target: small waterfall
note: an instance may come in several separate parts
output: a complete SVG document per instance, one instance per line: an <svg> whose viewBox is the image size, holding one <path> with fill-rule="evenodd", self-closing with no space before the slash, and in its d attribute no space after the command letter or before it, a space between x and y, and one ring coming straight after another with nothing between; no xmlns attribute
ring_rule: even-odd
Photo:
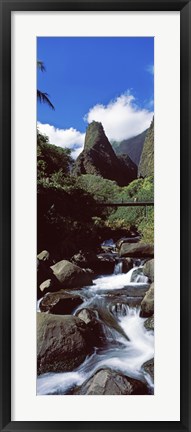
<svg viewBox="0 0 191 432"><path fill-rule="evenodd" d="M111 310L112 314L116 316L117 318L126 316L128 312L129 308L130 307L126 304L122 303L117 303L111 306Z"/></svg>
<svg viewBox="0 0 191 432"><path fill-rule="evenodd" d="M139 274L141 275L137 275L136 279L135 277L135 282L140 283L147 283L148 281L148 277L143 274L144 275Z"/></svg>
<svg viewBox="0 0 191 432"><path fill-rule="evenodd" d="M113 272L114 275L122 274L122 272L123 262L121 261L117 261L119 262L116 262L114 270L114 274Z"/></svg>
<svg viewBox="0 0 191 432"><path fill-rule="evenodd" d="M141 266L139 267L135 267L133 268L134 272L133 270L131 277L131 282L145 284L149 283L148 282L148 277L143 274L143 267Z"/></svg>
<svg viewBox="0 0 191 432"><path fill-rule="evenodd" d="M115 265L114 273L109 276L101 276L93 280L93 285L84 287L80 289L80 293L85 301L75 309L74 314L81 309L87 308L96 312L97 318L102 324L104 333L106 337L106 345L100 347L96 347L92 355L86 357L85 361L77 368L71 372L57 373L52 372L40 375L37 380L37 394L41 395L46 394L71 394L72 390L75 386L79 386L92 376L96 371L104 367L118 371L127 376L148 382L149 388L153 389L154 385L150 376L142 369L142 365L148 360L152 359L154 355L154 333L145 329L144 324L146 318L140 317L140 306L129 306L126 302L129 298L127 292L135 297L140 295L141 289L143 293L148 289L148 279L143 273L143 260L135 260L133 268L127 273L122 273L123 260L118 258ZM40 313L39 307L40 299L37 304L37 309Z"/></svg>

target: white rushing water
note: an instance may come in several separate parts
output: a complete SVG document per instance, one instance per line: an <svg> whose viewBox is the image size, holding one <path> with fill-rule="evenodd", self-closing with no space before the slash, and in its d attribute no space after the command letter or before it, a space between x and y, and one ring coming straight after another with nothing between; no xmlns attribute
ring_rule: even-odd
<svg viewBox="0 0 191 432"><path fill-rule="evenodd" d="M109 276L102 276L98 278L97 278L93 281L94 285L90 286L88 290L95 294L96 292L100 292L102 290L107 290L121 289L130 285L133 286L143 285L147 285L148 281L148 278L142 274L138 273L137 275L137 271L140 271L142 267L134 267L127 273L119 273L115 274L116 269L116 267L115 266L114 273L114 274Z"/></svg>
<svg viewBox="0 0 191 432"><path fill-rule="evenodd" d="M123 264L121 260L121 263L119 260L119 262L115 264L114 273L114 275L121 274L122 272L122 268Z"/></svg>
<svg viewBox="0 0 191 432"><path fill-rule="evenodd" d="M37 299L37 307L36 305L37 309L37 312L40 312L40 307L39 306L42 299L41 297L38 301Z"/></svg>
<svg viewBox="0 0 191 432"><path fill-rule="evenodd" d="M144 326L145 319L140 317L140 308L136 307L130 307L126 304L120 302L113 304L110 308L110 312L124 333L130 339L128 340L114 328L107 328L107 323L105 325L106 330L110 336L109 340L117 342L115 346L108 341L107 347L100 349L96 349L94 353L83 362L75 371L63 373L47 373L39 376L37 380L37 394L43 395L48 394L68 394L74 386L80 385L94 374L98 369L107 367L120 372L128 376L142 380L146 379L151 389L153 385L151 377L143 371L142 366L144 362L153 358L154 354L154 335L152 331L147 331ZM82 309L87 306L98 311L107 307L107 300L104 299L105 293L110 292L128 287L132 287L135 289L141 287L147 287L147 279L141 272L141 268L135 267L126 274L116 274L100 277L94 280L94 285L83 289L84 302L77 310ZM142 280L139 279L142 275Z"/></svg>

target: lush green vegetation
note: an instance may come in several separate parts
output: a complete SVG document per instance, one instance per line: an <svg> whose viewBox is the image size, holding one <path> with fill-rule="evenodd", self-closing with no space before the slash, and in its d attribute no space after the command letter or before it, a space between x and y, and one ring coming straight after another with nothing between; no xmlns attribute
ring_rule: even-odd
<svg viewBox="0 0 191 432"><path fill-rule="evenodd" d="M107 224L110 226L114 226L129 229L135 228L139 231L142 236L142 241L152 243L154 242L154 208L148 207L146 213L144 207L119 207L118 209L110 214ZM126 187L121 188L120 192L118 197L119 201L149 201L154 199L154 183L153 176L143 179L137 179L132 182Z"/></svg>
<svg viewBox="0 0 191 432"><path fill-rule="evenodd" d="M37 171L38 177L37 187L38 231L38 251L45 249L50 250L56 259L69 257L82 248L94 249L103 239L105 230L109 230L103 223L105 216L104 212L98 206L94 195L81 185L77 178L71 175L70 172L72 161L69 150L60 148L52 145L48 143L48 138L38 133L37 140L37 161L38 167Z"/></svg>
<svg viewBox="0 0 191 432"><path fill-rule="evenodd" d="M60 183L62 176L65 176L69 174L72 163L71 153L69 149L64 149L51 144L50 144L47 136L41 134L37 130L37 175L38 179L49 178L51 175L58 176L58 184Z"/></svg>
<svg viewBox="0 0 191 432"><path fill-rule="evenodd" d="M154 175L154 116L150 126L150 127L147 132L140 161L138 169L138 176L146 177L149 176Z"/></svg>
<svg viewBox="0 0 191 432"><path fill-rule="evenodd" d="M144 201L153 199L154 190L153 177L135 180L127 186L123 187L118 186L115 181L105 179L98 175L87 174L76 177L71 174L72 160L69 150L60 148L48 143L48 138L38 133L37 138L37 163L38 185L38 250L46 249L51 250L56 259L71 256L81 248L95 249L103 239L118 235L125 235L130 229L138 230L142 235L142 241L149 242L153 242L154 213L153 208L148 208L146 216L144 208L140 207L119 207L116 211L109 207L104 209L98 205L103 201Z"/></svg>
<svg viewBox="0 0 191 432"><path fill-rule="evenodd" d="M121 188L119 187L115 181L109 180L97 175L85 174L86 175L82 175L77 178L76 183L83 189L91 193L96 200L101 202L104 201L110 201L117 200L120 193Z"/></svg>

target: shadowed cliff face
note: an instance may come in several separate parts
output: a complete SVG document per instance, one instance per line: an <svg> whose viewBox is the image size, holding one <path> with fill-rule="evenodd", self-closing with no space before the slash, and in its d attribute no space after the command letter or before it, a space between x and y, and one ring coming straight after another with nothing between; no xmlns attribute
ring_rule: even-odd
<svg viewBox="0 0 191 432"><path fill-rule="evenodd" d="M154 175L154 116L150 126L148 130L146 135L142 153L138 169L138 176L141 177L147 177L153 175Z"/></svg>
<svg viewBox="0 0 191 432"><path fill-rule="evenodd" d="M74 166L73 171L74 175L88 174L92 174L99 175L107 179L114 180L121 186L127 185L132 181L137 178L137 167L127 155L118 157L115 153L108 139L105 134L102 124L94 121L88 127L86 133L84 149L77 159Z"/></svg>
<svg viewBox="0 0 191 432"><path fill-rule="evenodd" d="M139 164L142 152L146 134L148 130L147 128L145 131L144 131L140 134L128 139L126 139L120 142L113 142L112 145L117 155L122 154L127 154L136 165L138 166Z"/></svg>

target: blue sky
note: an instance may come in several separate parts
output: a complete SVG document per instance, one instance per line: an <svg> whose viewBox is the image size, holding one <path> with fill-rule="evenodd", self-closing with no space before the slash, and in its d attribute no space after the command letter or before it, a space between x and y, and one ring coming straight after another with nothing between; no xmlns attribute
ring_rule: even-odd
<svg viewBox="0 0 191 432"><path fill-rule="evenodd" d="M53 112L48 106L38 103L38 111L37 116L40 130L48 135L58 145L66 146L68 139L70 148L80 149L84 139L84 134L88 123L95 119L102 122L109 139L115 139L119 137L119 140L135 135L148 127L154 108L154 38L117 37L82 37L39 37L37 41L37 59L43 61L46 68L45 72L38 71L37 78L37 85L40 90L48 93L51 100L55 107Z"/></svg>

